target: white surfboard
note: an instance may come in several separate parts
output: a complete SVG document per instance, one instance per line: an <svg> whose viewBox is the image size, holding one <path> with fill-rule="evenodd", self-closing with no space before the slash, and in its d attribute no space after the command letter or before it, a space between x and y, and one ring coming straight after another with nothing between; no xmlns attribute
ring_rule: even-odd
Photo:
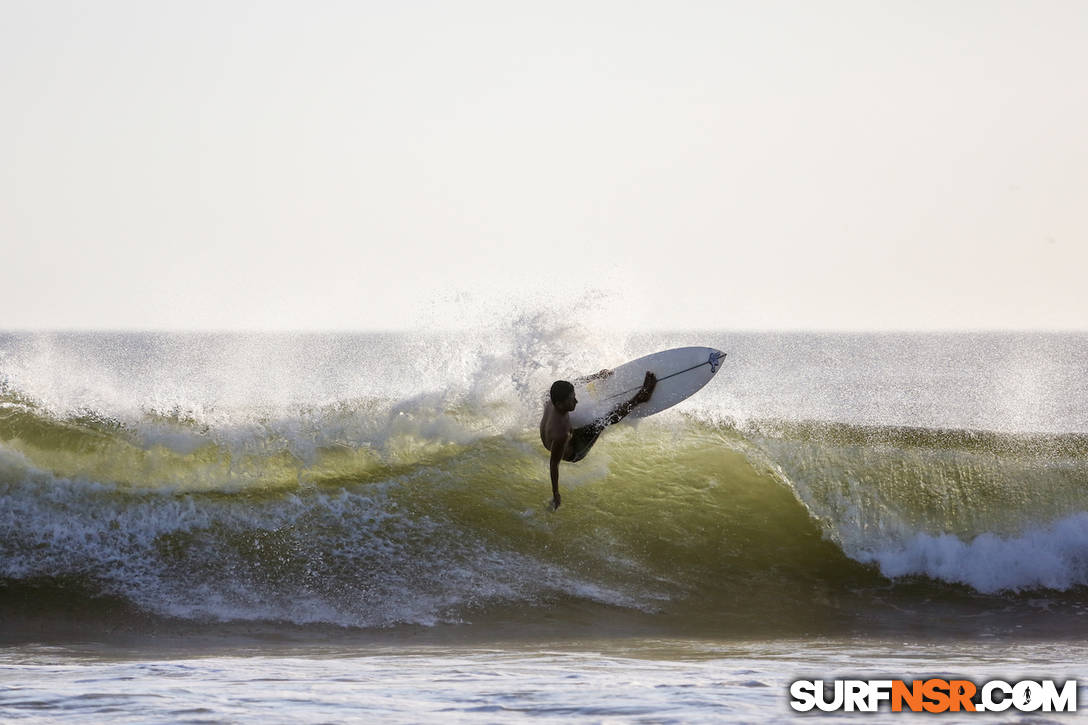
<svg viewBox="0 0 1088 725"><path fill-rule="evenodd" d="M727 354L715 349L704 347L685 347L663 351L642 357L615 368L609 377L574 382L578 404L570 416L572 426L576 428L585 425L606 414L619 405L631 399L640 389L647 371L655 373L658 382L650 400L634 408L627 418L642 418L665 410L688 398L707 384L720 368Z"/></svg>

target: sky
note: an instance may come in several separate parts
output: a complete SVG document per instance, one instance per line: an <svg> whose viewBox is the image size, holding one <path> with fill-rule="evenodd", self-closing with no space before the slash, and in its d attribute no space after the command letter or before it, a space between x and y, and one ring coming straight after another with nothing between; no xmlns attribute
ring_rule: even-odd
<svg viewBox="0 0 1088 725"><path fill-rule="evenodd" d="M826 330L1088 329L1088 82L1088 2L1025 1L572 2L126 1L0 0L0 329L390 330L478 325L512 310L557 309L572 315L599 304L614 311L613 323L633 329Z"/></svg>

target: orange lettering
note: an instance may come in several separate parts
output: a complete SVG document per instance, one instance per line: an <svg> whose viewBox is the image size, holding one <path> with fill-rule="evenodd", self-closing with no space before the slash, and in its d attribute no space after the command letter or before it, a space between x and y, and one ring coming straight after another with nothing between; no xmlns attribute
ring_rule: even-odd
<svg viewBox="0 0 1088 725"><path fill-rule="evenodd" d="M971 682L967 680L953 680L949 682L950 688L950 709L953 711L960 711L961 707L965 711L975 711L975 706L971 699L974 695L976 691L976 686Z"/></svg>
<svg viewBox="0 0 1088 725"><path fill-rule="evenodd" d="M931 702L926 702L922 705L926 711L935 713L944 712L949 709L949 697L947 693L949 689L949 683L942 679L935 678L924 682L922 690L924 695Z"/></svg>
<svg viewBox="0 0 1088 725"><path fill-rule="evenodd" d="M922 710L923 705L922 688L921 689L922 682L918 680L914 680L911 687L907 687L906 683L901 680L896 680L892 683L891 706L891 710L895 712L902 711L904 700L911 711L918 712Z"/></svg>

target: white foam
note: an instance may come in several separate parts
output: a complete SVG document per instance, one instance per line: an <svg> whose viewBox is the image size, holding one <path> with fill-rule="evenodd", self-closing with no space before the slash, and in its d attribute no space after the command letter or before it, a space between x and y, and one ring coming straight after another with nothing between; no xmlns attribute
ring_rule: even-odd
<svg viewBox="0 0 1088 725"><path fill-rule="evenodd" d="M886 577L924 575L945 581L966 584L983 593L1042 588L1061 590L1088 585L1088 512L1079 512L1043 528L1032 529L1012 538L986 533L965 541L951 534L933 535L918 533L902 545L855 553L855 558L861 562L875 562Z"/></svg>

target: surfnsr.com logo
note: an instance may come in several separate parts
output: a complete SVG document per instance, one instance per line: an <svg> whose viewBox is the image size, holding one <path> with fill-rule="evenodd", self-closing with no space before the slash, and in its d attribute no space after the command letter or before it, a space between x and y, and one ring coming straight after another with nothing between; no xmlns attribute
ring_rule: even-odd
<svg viewBox="0 0 1088 725"><path fill-rule="evenodd" d="M1060 685L1054 680L1024 680L1013 683L994 679L980 685L968 680L930 678L926 680L832 680L796 680L790 686L791 706L794 711L807 712L816 709L821 711L876 712L887 702L892 712L1002 712L1011 708L1021 712L1074 712L1077 708L1077 680L1068 680Z"/></svg>

